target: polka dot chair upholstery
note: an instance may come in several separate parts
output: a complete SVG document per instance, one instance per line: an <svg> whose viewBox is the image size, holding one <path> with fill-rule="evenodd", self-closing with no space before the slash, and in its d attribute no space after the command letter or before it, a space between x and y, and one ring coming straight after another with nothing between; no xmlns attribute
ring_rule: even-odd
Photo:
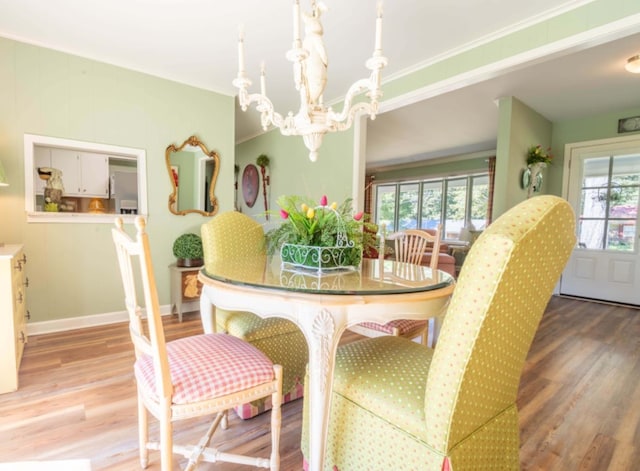
<svg viewBox="0 0 640 471"><path fill-rule="evenodd" d="M283 367L283 403L302 397L303 393L302 381L308 359L308 348L303 334L295 324L285 319L277 318L262 319L253 313L227 310L216 308L216 331L227 333L247 341L267 355L273 362ZM261 224L245 214L233 211L218 214L200 227L203 244L204 258L206 263L226 258L250 257L264 254L264 232ZM236 412L243 419L251 418L271 408L270 398L234 408Z"/></svg>
<svg viewBox="0 0 640 471"><path fill-rule="evenodd" d="M432 349L400 337L381 337L362 340L345 345L338 350L333 388L325 469L356 470L519 470L519 435L516 397L523 365L541 317L575 243L575 217L569 204L561 198L546 195L532 198L514 207L488 227L474 244L465 261L449 306L436 347ZM302 446L305 455L307 444L307 410L304 410Z"/></svg>

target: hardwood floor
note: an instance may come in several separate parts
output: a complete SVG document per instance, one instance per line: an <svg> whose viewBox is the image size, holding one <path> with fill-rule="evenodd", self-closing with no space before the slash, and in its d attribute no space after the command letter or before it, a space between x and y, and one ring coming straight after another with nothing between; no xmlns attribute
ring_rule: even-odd
<svg viewBox="0 0 640 471"><path fill-rule="evenodd" d="M523 470L566 471L632 471L640 468L640 310L553 297L536 336L523 373L518 401L521 427L521 465ZM138 460L135 386L132 374L133 353L126 323L69 332L35 336L29 339L20 373L20 390L0 396L0 461L91 459L92 470L140 470ZM252 451L269 456L268 413L244 422L231 413L229 429L213 437L230 450ZM301 454L299 448L302 401L295 401L284 406L281 442L282 471L301 470ZM188 313L180 325L175 317L165 319L167 338L172 339L202 332L198 313ZM201 419L176 423L176 441L199 437L209 423ZM249 468L237 465L203 463L200 470L244 470ZM160 470L157 452L151 452L150 470ZM158 432L156 422L152 419L151 434ZM353 334L347 334L343 342L358 338Z"/></svg>

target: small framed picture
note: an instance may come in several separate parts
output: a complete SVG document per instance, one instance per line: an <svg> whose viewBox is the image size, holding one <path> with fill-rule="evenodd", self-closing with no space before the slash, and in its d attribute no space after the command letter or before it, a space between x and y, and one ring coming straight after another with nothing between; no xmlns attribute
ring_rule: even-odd
<svg viewBox="0 0 640 471"><path fill-rule="evenodd" d="M619 119L618 124L618 133L622 133L640 131L640 116L636 116L634 117L630 117Z"/></svg>

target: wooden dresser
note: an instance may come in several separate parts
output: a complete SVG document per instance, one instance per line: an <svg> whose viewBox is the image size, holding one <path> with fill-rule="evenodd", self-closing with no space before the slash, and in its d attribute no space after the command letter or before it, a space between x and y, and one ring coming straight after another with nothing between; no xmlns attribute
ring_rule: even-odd
<svg viewBox="0 0 640 471"><path fill-rule="evenodd" d="M18 372L24 348L27 341L27 333L26 324L27 316L25 291L28 286L28 280L25 275L25 266L27 259L23 251L23 245L8 245L0 246L0 393L15 391L18 387Z"/></svg>

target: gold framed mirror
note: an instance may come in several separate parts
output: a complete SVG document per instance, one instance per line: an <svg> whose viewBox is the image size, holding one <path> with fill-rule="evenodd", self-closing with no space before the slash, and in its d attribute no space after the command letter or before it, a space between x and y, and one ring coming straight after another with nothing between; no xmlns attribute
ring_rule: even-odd
<svg viewBox="0 0 640 471"><path fill-rule="evenodd" d="M204 143L195 136L191 136L178 147L173 143L166 148L166 165L169 178L171 182L172 188L168 204L170 212L177 215L183 215L191 213L198 213L204 216L214 216L218 210L218 202L214 192L217 178L219 171L220 159L217 151L209 151Z"/></svg>

